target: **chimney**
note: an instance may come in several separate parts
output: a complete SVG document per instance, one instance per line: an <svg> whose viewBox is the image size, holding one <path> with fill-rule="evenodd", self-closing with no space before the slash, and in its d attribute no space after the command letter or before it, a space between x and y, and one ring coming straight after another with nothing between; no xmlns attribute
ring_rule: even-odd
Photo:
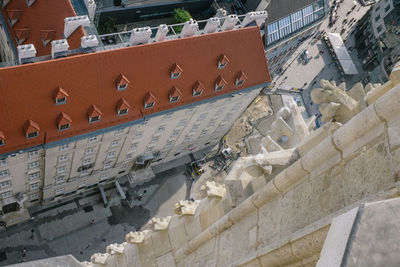
<svg viewBox="0 0 400 267"><path fill-rule="evenodd" d="M64 19L64 37L67 38L80 26L88 26L90 25L90 21L87 15L82 16L68 17Z"/></svg>
<svg viewBox="0 0 400 267"><path fill-rule="evenodd" d="M94 35L90 35L86 36L83 36L81 39L81 47L85 49L90 50L90 51L95 49L96 46L97 48L99 41L98 42L97 37Z"/></svg>
<svg viewBox="0 0 400 267"><path fill-rule="evenodd" d="M149 40L152 33L150 27L145 27L141 28L136 28L131 31L131 33L129 43L132 47L132 45L144 44L148 43Z"/></svg>
<svg viewBox="0 0 400 267"><path fill-rule="evenodd" d="M206 25L204 29L204 33L211 33L216 32L216 31L220 25L220 21L219 19L214 17L215 18L209 18Z"/></svg>
<svg viewBox="0 0 400 267"><path fill-rule="evenodd" d="M233 14L226 17L224 22L222 26L222 30L224 31L231 30L235 27L236 24L239 20L236 14Z"/></svg>
<svg viewBox="0 0 400 267"><path fill-rule="evenodd" d="M256 23L259 27L264 23L266 18L267 18L267 12L265 11L258 11L254 12L248 12L243 20L241 24L241 27L245 27L246 26L254 21L256 21Z"/></svg>
<svg viewBox="0 0 400 267"><path fill-rule="evenodd" d="M96 4L94 0L84 0L86 6L88 11L89 18L93 20L94 18L95 13L96 9Z"/></svg>
<svg viewBox="0 0 400 267"><path fill-rule="evenodd" d="M198 24L196 20L190 19L190 20L185 22L181 32L180 35L180 37L189 37L195 35L195 34L198 29Z"/></svg>
<svg viewBox="0 0 400 267"><path fill-rule="evenodd" d="M59 39L61 40L56 40L51 42L52 47L51 54L53 59L67 56L69 46L67 40L65 39Z"/></svg>
<svg viewBox="0 0 400 267"><path fill-rule="evenodd" d="M157 42L164 41L168 32L168 28L166 24L162 24L158 26L158 29L155 37L155 41Z"/></svg>
<svg viewBox="0 0 400 267"><path fill-rule="evenodd" d="M28 44L26 45L19 45L17 48L18 52L19 64L31 63L36 56L36 50L33 44Z"/></svg>
<svg viewBox="0 0 400 267"><path fill-rule="evenodd" d="M26 0L26 3L29 8L35 1L36 0Z"/></svg>

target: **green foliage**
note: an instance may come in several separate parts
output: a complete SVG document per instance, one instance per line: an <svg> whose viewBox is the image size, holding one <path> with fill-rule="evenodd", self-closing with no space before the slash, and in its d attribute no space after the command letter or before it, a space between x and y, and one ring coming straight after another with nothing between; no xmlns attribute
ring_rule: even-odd
<svg viewBox="0 0 400 267"><path fill-rule="evenodd" d="M187 12L184 8L174 9L174 23L178 24L179 23L183 23L190 20L192 17L188 11ZM184 26L176 26L175 25L174 30L176 33L180 33L183 27Z"/></svg>
<svg viewBox="0 0 400 267"><path fill-rule="evenodd" d="M106 34L115 32L116 31L116 27L115 27L117 19L114 17L108 17L108 20L98 26L98 31L100 35L102 34Z"/></svg>

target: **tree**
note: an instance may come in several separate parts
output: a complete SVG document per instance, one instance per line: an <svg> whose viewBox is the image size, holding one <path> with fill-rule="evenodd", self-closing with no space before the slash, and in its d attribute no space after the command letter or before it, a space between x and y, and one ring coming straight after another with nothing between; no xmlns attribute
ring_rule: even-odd
<svg viewBox="0 0 400 267"><path fill-rule="evenodd" d="M184 8L174 9L174 23L178 24L179 23L183 23L192 19L192 17L188 11L187 12ZM180 33L182 30L183 26L176 26L175 25L174 30L176 33Z"/></svg>
<svg viewBox="0 0 400 267"><path fill-rule="evenodd" d="M99 35L100 34L105 34L112 33L116 31L116 27L115 27L117 19L114 17L108 17L108 20L98 26Z"/></svg>

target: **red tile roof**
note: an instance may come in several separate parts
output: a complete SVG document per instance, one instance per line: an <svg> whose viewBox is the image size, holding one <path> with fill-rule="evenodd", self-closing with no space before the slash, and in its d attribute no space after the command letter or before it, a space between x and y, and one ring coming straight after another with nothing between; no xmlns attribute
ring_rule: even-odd
<svg viewBox="0 0 400 267"><path fill-rule="evenodd" d="M11 28L10 31L14 38L17 34L16 29L23 29L28 28L30 31L29 36L22 44L33 44L35 47L37 52L37 56L49 55L51 52L51 44L44 45L42 41L42 36L44 35L52 40L63 39L64 23L64 18L76 16L76 14L70 1L71 0L36 0L29 8L25 0L13 0L8 3L5 8L6 12L2 12L12 19L19 19ZM69 49L75 49L80 47L80 38L85 35L82 27L79 27L67 40L69 44ZM46 31L55 31L48 34L46 34Z"/></svg>
<svg viewBox="0 0 400 267"><path fill-rule="evenodd" d="M267 63L259 30L255 26L247 28L143 45L80 55L0 69L0 129L8 141L0 148L0 154L11 152L33 146L52 142L139 119L148 114L159 112L249 87L263 84L270 81ZM30 119L37 122L41 129L38 137L27 139L23 130L25 123ZM67 113L74 122L70 130L59 131L56 124L57 118L61 112ZM54 93L58 86L62 88L69 94L66 104L56 105L54 101ZM92 105L96 105L102 114L100 122L88 123L88 111ZM132 106L127 115L117 116L116 106L122 97ZM116 85L116 79L122 72L131 82L127 89L118 92ZM179 63L185 74L175 80L170 78L171 65ZM150 91L158 101L153 108L144 109L144 99ZM244 87L235 87L235 79L239 71L245 72L248 78ZM216 63L222 52L229 57L230 63L224 69L218 69ZM169 94L173 86L177 86L182 94L179 101L170 103ZM221 74L228 84L220 91L215 92L215 81ZM199 80L205 89L200 96L193 97L193 87ZM34 5L42 2L38 0Z"/></svg>

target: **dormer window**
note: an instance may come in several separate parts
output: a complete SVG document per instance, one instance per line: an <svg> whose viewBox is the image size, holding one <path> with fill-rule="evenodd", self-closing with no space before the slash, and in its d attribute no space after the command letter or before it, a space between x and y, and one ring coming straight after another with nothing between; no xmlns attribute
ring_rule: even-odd
<svg viewBox="0 0 400 267"><path fill-rule="evenodd" d="M182 72L182 68L179 65L175 63L172 67L171 69L170 76L171 79L175 79L179 78Z"/></svg>
<svg viewBox="0 0 400 267"><path fill-rule="evenodd" d="M19 9L11 9L13 10L8 10L7 13L9 20L11 26L12 26L22 17L23 11Z"/></svg>
<svg viewBox="0 0 400 267"><path fill-rule="evenodd" d="M144 108L146 109L153 108L155 104L155 103L157 100L154 95L150 92L149 91L146 95L144 102Z"/></svg>
<svg viewBox="0 0 400 267"><path fill-rule="evenodd" d="M69 129L72 122L71 116L63 112L61 112L58 117L57 119L57 123L59 131L61 131Z"/></svg>
<svg viewBox="0 0 400 267"><path fill-rule="evenodd" d="M67 101L67 97L69 96L67 92L62 88L58 86L54 93L55 104L58 105L65 104Z"/></svg>
<svg viewBox="0 0 400 267"><path fill-rule="evenodd" d="M3 132L1 130L0 133L0 146L4 145L5 143L5 137Z"/></svg>
<svg viewBox="0 0 400 267"><path fill-rule="evenodd" d="M226 55L223 54L219 57L218 62L218 69L222 69L226 67L226 66L229 62L229 60Z"/></svg>
<svg viewBox="0 0 400 267"><path fill-rule="evenodd" d="M29 28L24 28L22 29L15 29L15 33L17 40L18 44L20 45L24 43L26 39L28 39L30 32Z"/></svg>
<svg viewBox="0 0 400 267"><path fill-rule="evenodd" d="M200 96L202 93L204 89L204 86L198 81L194 84L193 89L193 96Z"/></svg>
<svg viewBox="0 0 400 267"><path fill-rule="evenodd" d="M40 129L39 124L31 120L28 120L25 125L24 129L25 133L27 139L33 138L39 136L39 133Z"/></svg>
<svg viewBox="0 0 400 267"><path fill-rule="evenodd" d="M89 108L88 113L88 118L90 123L92 123L100 120L101 118L102 113L100 109L100 108L95 105L93 105Z"/></svg>
<svg viewBox="0 0 400 267"><path fill-rule="evenodd" d="M118 91L123 90L125 90L128 86L129 82L130 83L128 79L122 74L120 74L117 79L116 82L117 89Z"/></svg>
<svg viewBox="0 0 400 267"><path fill-rule="evenodd" d="M181 96L182 94L178 88L174 86L171 90L170 93L169 97L170 99L170 103L177 102Z"/></svg>
<svg viewBox="0 0 400 267"><path fill-rule="evenodd" d="M118 101L117 106L117 114L119 115L123 115L127 114L130 108L130 106L128 102L123 98L122 98Z"/></svg>
<svg viewBox="0 0 400 267"><path fill-rule="evenodd" d="M219 76L216 81L215 84L215 91L221 91L227 83L221 76Z"/></svg>
<svg viewBox="0 0 400 267"><path fill-rule="evenodd" d="M244 84L243 83L247 80L247 77L241 70L236 77L235 82L236 86L240 86Z"/></svg>

